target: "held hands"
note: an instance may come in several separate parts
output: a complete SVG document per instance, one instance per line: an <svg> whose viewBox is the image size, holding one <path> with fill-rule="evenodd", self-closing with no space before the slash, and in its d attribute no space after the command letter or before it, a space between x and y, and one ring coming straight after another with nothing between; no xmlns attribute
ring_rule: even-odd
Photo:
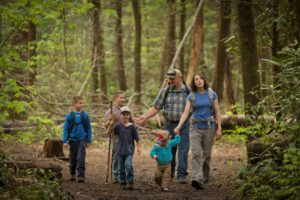
<svg viewBox="0 0 300 200"><path fill-rule="evenodd" d="M176 135L179 135L180 132L180 128L178 126L173 130Z"/></svg>
<svg viewBox="0 0 300 200"><path fill-rule="evenodd" d="M157 160L158 156L159 155L154 155L153 158L155 160Z"/></svg>
<svg viewBox="0 0 300 200"><path fill-rule="evenodd" d="M142 115L138 117L135 119L135 122L138 124L143 124L146 120L146 118Z"/></svg>

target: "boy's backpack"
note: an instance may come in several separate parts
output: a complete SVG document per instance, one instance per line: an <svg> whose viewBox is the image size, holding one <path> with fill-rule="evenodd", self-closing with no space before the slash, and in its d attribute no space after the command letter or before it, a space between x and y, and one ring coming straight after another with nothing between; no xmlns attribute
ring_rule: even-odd
<svg viewBox="0 0 300 200"><path fill-rule="evenodd" d="M164 105L168 95L171 89L171 86L169 85L166 90L162 105ZM188 96L190 92L190 90L187 86L185 81L182 81L185 87L187 95Z"/></svg>
<svg viewBox="0 0 300 200"><path fill-rule="evenodd" d="M75 114L73 111L71 113L70 111L71 119L71 125L68 131L68 134L67 139L69 139L69 136L73 129L75 125L83 124L83 126L86 133L87 131L87 123L85 119L85 115L84 111L81 111L80 114L81 118L80 123L76 123Z"/></svg>

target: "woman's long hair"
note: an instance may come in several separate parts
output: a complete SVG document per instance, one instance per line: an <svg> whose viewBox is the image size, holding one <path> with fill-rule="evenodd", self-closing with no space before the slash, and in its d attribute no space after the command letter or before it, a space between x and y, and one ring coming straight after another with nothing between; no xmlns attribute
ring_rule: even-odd
<svg viewBox="0 0 300 200"><path fill-rule="evenodd" d="M197 87L194 80L196 75L200 76L200 78L204 80L204 88L206 91L209 87L209 86L204 76L200 73L195 73L193 76L191 85L191 89L193 92L197 92Z"/></svg>

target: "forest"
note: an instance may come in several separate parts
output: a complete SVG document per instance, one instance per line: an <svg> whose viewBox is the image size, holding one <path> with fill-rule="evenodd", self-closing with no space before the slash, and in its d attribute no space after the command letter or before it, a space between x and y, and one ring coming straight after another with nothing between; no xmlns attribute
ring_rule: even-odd
<svg viewBox="0 0 300 200"><path fill-rule="evenodd" d="M300 195L300 123L300 0L0 0L0 194L0 199L162 199L266 199L270 200L291 199L298 199ZM203 192L197 193L188 185L174 185L174 189L167 194L153 191L155 187L152 170L155 166L148 153L153 140L146 135L150 129L161 128L164 121L162 112L144 125L137 126L145 147L142 153L142 159L135 157L139 185L134 192L123 191L115 185L104 184L107 165L108 139L104 125L104 114L117 91L126 91L126 104L132 109L134 117L142 115L151 107L161 88L165 86L165 76L169 69L178 69L182 72L184 81L190 86L194 74L199 71L205 76L211 88L217 93L222 116L222 139L214 145L213 159L215 180ZM93 143L87 151L89 155L87 168L90 179L85 186L68 182L66 177L68 164L57 157L48 158L44 155L46 140L62 140L62 132L66 114L72 110L72 99L73 95L81 95L84 100L84 111L88 112L92 123ZM67 150L63 149L62 155L67 157ZM151 170L144 169L149 164ZM220 168L218 163L225 163Z"/></svg>

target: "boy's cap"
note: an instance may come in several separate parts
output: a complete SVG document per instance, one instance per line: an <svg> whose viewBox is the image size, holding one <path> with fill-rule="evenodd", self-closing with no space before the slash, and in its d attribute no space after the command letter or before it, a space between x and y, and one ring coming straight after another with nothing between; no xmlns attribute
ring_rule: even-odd
<svg viewBox="0 0 300 200"><path fill-rule="evenodd" d="M177 75L178 76L182 76L182 74L180 70L176 69L172 69L167 72L167 77L171 79L175 79Z"/></svg>
<svg viewBox="0 0 300 200"><path fill-rule="evenodd" d="M122 113L123 112L127 112L131 113L131 112L128 106L124 106L120 108L120 112Z"/></svg>

